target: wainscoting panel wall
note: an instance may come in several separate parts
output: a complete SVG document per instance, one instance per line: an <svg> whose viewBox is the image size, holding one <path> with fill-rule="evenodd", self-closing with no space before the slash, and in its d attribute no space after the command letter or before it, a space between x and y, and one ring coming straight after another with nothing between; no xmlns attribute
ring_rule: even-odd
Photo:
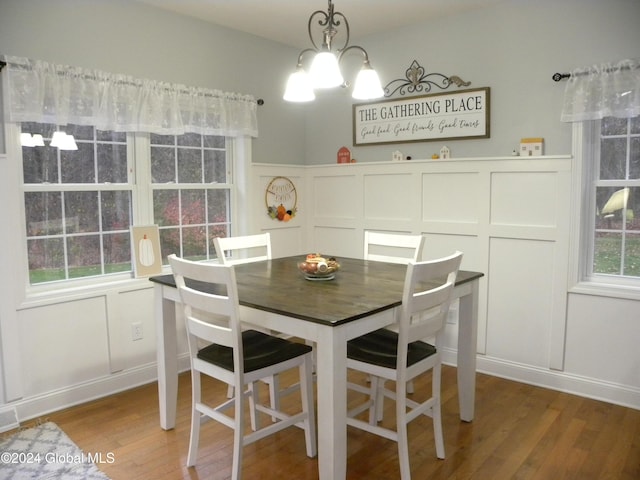
<svg viewBox="0 0 640 480"><path fill-rule="evenodd" d="M316 198L309 194L306 187L305 168L301 166L282 166L252 165L249 171L248 185L246 193L248 209L246 221L240 223L245 223L245 230L237 231L233 235L252 234L266 232L271 232L272 254L275 258L303 253L306 249L306 218L311 207L309 199ZM296 213L289 221L282 221L272 218L268 215L265 194L266 189L273 178L279 176L288 177L295 186L297 198ZM333 217L340 214L339 205L329 205ZM345 183L349 179L343 179Z"/></svg>
<svg viewBox="0 0 640 480"><path fill-rule="evenodd" d="M462 268L485 273L480 285L478 347L478 371L640 408L636 338L640 333L636 301L577 294L568 290L567 276L571 210L571 157L559 157L432 160L313 166L254 164L247 167L247 182L237 188L243 214L236 222L234 234L271 232L274 256L301 255L314 251L341 257L362 257L364 230L425 234L424 258L435 258L459 249L465 253ZM156 380L153 287L147 279L133 279L109 285L72 289L24 299L18 291L16 278L7 275L2 280L3 301L0 305L4 402L16 406L20 420L42 416L48 412ZM287 176L294 182L298 195L297 214L287 222L268 217L264 190L273 176ZM457 310L454 304L446 329L443 350L446 363L456 364ZM178 308L179 369L189 368L182 315ZM18 209L4 209L0 214L9 232L22 229ZM18 180L0 194L8 204L19 204ZM0 239L5 251L21 251L18 234ZM1 257L6 270L20 274L14 255ZM143 340L132 339L132 323L142 324ZM0 155L0 171L13 179L5 170L14 165ZM607 351L607 362L597 361L593 351Z"/></svg>
<svg viewBox="0 0 640 480"><path fill-rule="evenodd" d="M550 333L550 326L553 320L552 298L553 278L553 255L554 243L520 239L492 238L490 241L488 287L488 303L491 314L488 325L486 354L491 356L519 363L546 368L551 366L549 356L551 338Z"/></svg>
<svg viewBox="0 0 640 480"><path fill-rule="evenodd" d="M415 215L418 211L419 204L414 201L415 182L413 176L407 172L400 174L364 174L363 179L364 219L384 223L395 228L405 228L415 219Z"/></svg>
<svg viewBox="0 0 640 480"><path fill-rule="evenodd" d="M482 205L479 201L482 196L482 186L481 175L477 172L442 172L426 173L421 174L422 192L422 213L421 220L426 224L436 225L441 224L443 228L447 223L456 223L456 229L463 228L462 224L469 225L469 231L476 231L482 217Z"/></svg>
<svg viewBox="0 0 640 480"><path fill-rule="evenodd" d="M107 339L107 323L104 297L94 297L26 309L19 312L18 318L21 331L20 336L23 343L21 347L21 364L29 366L23 370L23 387L25 396L37 395L43 392L54 391L68 387L70 383L80 384L109 374L109 345ZM60 368L61 365L75 365L79 368L71 373L68 368ZM61 335L61 332L73 332L73 335Z"/></svg>
<svg viewBox="0 0 640 480"><path fill-rule="evenodd" d="M483 271L486 275L481 283L478 352L501 362L514 362L547 369L562 368L566 311L566 302L557 302L553 287L567 284L566 268L556 266L558 258L568 258L567 226L569 222L570 156L524 159L510 157L345 164L308 167L307 190L313 194L313 210L306 213L311 249L335 255L362 257L363 231L370 230L403 233L422 233L427 238L423 258L434 258L459 250L465 252L462 269ZM445 337L448 361L455 362L457 327L455 317L449 323Z"/></svg>

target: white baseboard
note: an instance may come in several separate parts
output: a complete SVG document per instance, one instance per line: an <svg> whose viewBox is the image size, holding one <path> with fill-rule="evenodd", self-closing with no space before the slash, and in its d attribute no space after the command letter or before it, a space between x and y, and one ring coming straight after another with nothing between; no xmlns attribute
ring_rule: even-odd
<svg viewBox="0 0 640 480"><path fill-rule="evenodd" d="M41 395L20 399L3 406L15 408L20 422L24 422L36 418L40 418L53 412L88 402L143 385L157 381L157 369L156 362L116 373L112 375L62 389L45 393ZM190 370L188 353L178 358L178 368L180 372Z"/></svg>
<svg viewBox="0 0 640 480"><path fill-rule="evenodd" d="M541 387L577 395L640 410L640 389L635 389L628 386L610 383L557 371L536 368L482 355L477 355L477 371L486 374ZM89 382L31 397L21 399L3 406L15 408L19 421L23 422L44 416L50 413L107 396L142 385L157 381L157 370L155 362L134 369L128 370ZM456 351L443 348L443 363L456 366ZM178 368L180 372L189 370L189 358L186 354L178 358Z"/></svg>
<svg viewBox="0 0 640 480"><path fill-rule="evenodd" d="M550 389L640 410L640 389L632 387L554 370L533 367L529 365L520 364L482 355L477 355L477 372L499 377L519 382ZM443 362L449 365L456 366L456 351L443 348Z"/></svg>

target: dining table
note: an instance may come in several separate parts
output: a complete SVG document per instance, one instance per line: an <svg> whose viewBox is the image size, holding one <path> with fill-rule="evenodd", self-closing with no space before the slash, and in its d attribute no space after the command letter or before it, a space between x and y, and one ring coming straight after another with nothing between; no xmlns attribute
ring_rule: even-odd
<svg viewBox="0 0 640 480"><path fill-rule="evenodd" d="M298 263L306 259L303 255L234 265L242 321L270 330L314 342L316 351L318 446L319 479L324 480L338 480L346 478L347 426L347 342L351 339L394 323L396 312L401 304L407 265L351 258L338 258L340 268L331 280L321 281L307 279L298 268ZM178 365L176 309L180 302L179 294L172 274L149 277L154 284L160 423L162 429L175 428L178 385ZM471 422L474 417L479 282L484 273L459 270L452 298L458 299L457 376L460 416L462 421Z"/></svg>

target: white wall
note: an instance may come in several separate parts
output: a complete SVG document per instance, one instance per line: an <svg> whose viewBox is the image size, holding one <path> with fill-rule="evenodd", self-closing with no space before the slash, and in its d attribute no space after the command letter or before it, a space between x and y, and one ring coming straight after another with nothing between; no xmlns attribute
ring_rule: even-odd
<svg viewBox="0 0 640 480"><path fill-rule="evenodd" d="M253 161L294 165L304 158L304 110L281 100L282 88L297 56L296 50L246 34L124 0L1 0L0 5L0 54L20 56L151 79L250 94L266 102L258 108L259 138L250 141ZM147 280L134 280L104 287L88 287L45 295L25 294L26 257L23 243L24 228L21 212L20 172L15 151L4 157L5 146L0 140L0 193L4 207L0 212L3 233L0 237L1 264L4 275L0 281L0 319L2 339L2 382L0 396L17 403L20 418L34 417L48 411L155 379L155 331L151 285ZM143 322L144 339L140 341L131 341L132 322ZM241 219L247 229L259 228L250 214ZM284 229L277 237L287 237Z"/></svg>
<svg viewBox="0 0 640 480"><path fill-rule="evenodd" d="M255 161L297 164L304 156L304 112L299 107L282 101L283 86L291 69L295 67L296 50L243 33L216 26L191 18L183 17L128 0L1 0L0 5L0 54L12 55L130 75L138 78L159 80L253 95L266 101L258 110L260 137L253 142Z"/></svg>
<svg viewBox="0 0 640 480"><path fill-rule="evenodd" d="M309 164L335 163L338 149L344 145L351 148L353 157L361 161L388 161L396 148L415 158L429 158L445 144L450 147L453 158L509 155L523 137L544 137L546 154L559 155L571 153L571 126L559 122L564 88L564 82L555 83L551 77L556 72L564 73L577 67L638 57L640 4L637 0L508 0L493 7L437 19L428 23L402 28L366 38L356 38L354 42L366 48L373 66L379 73L383 84L405 76L405 71L414 59L429 73L438 72L448 76L457 75L472 84L468 88L491 87L491 139L428 142L352 147L352 101L347 90L322 94L316 102L308 105L306 159ZM343 62L347 68L357 68L357 58L345 58ZM430 94L442 91L434 87Z"/></svg>
<svg viewBox="0 0 640 480"><path fill-rule="evenodd" d="M335 164L338 148L348 146L358 162L388 162L394 149L416 158L429 158L446 143L454 158L509 156L522 137L544 137L547 155L572 155L572 126L559 121L565 84L550 79L555 72L565 73L576 67L638 57L640 2L633 0L510 0L490 8L457 15L356 40L365 47L384 84L403 75L414 58L429 72L457 75L472 83L468 88L491 87L491 139L425 142L352 147L352 102L347 91L326 93L308 107L306 160L309 165ZM486 354L479 358L479 368L492 373L638 407L640 394L640 353L634 345L640 334L640 294L636 291L622 298L575 288L577 280L568 273L576 252L567 250L564 256L538 232L537 240L503 238L501 234L485 243L471 231L465 252L474 259L487 258L486 271L488 275L486 335ZM516 175L514 184L504 180L491 197L502 202L495 213L508 221L521 209L533 208L534 197L522 198L519 191L529 194L556 189L554 175ZM321 238L332 248L357 239L361 223L352 230L351 212L365 213L380 208L381 201L354 196L349 199L329 200L326 206L343 205L345 211L331 219L332 234ZM403 200L403 207L377 228L405 231L423 231L423 225L409 222L419 204L406 202L415 193L402 186L392 193ZM458 189L462 224L475 215L478 183L467 179L464 188ZM577 245L576 233L569 228L579 209L573 204L567 225L559 225L557 241L565 245ZM521 289L521 283L511 281L509 271L528 266L531 257L540 261L531 265L530 288ZM443 215L443 225L430 225L431 237L449 240L448 219ZM327 221L319 213L310 226L321 231ZM562 196L557 205L565 209L576 197ZM561 304L566 312L566 324L549 312L559 312ZM341 176L335 179L338 190L348 180ZM434 205L442 206L444 195L440 198L430 197ZM543 220L542 211L534 215L533 222ZM545 226L537 225L533 230L544 232ZM510 300L515 296L521 301L515 306ZM532 332L542 336L530 342ZM533 312L538 320L527 322Z"/></svg>
<svg viewBox="0 0 640 480"><path fill-rule="evenodd" d="M414 57L430 71L458 75L473 82L472 87L489 86L492 90L492 138L448 143L454 157L485 157L480 163L470 160L437 163L385 164L395 148L421 159L440 149L440 142L357 148L353 154L363 165L334 166L337 148L351 143L351 101L343 91L324 95L314 105L287 105L281 100L282 88L298 52L287 47L122 0L3 0L0 4L0 52L148 78L253 94L267 102L259 110L260 138L250 143L255 164L248 167L249 199L248 228L273 232L276 256L320 250L342 255L359 255L363 228L426 233L429 256L459 247L465 251L465 268L485 271L481 311L479 367L485 371L640 408L639 354L632 344L639 335L638 301L571 293L572 280L566 274L571 236L566 218L571 216L567 178L571 173L571 128L558 122L563 86L550 80L551 74L578 66L636 56L640 40L640 2L629 0L508 1L490 10L450 17L431 23L359 40L369 51L373 64L386 79L399 78ZM3 207L0 213L3 278L0 285L0 317L3 346L4 394L17 405L22 419L155 379L153 306L148 281L134 280L105 288L89 288L46 297L24 299L24 260L19 205L22 200L13 157L0 157L0 191ZM298 216L287 224L267 218L262 191L270 177L286 174L301 184ZM522 136L544 136L550 158L532 162L498 158L509 154ZM527 271L530 288L512 280L513 265ZM145 339L132 342L130 324L142 320ZM391 184L390 202L376 193ZM534 326L538 335L534 342L522 334ZM593 352L606 352L606 361L598 361ZM527 222L518 223L521 205Z"/></svg>
<svg viewBox="0 0 640 480"><path fill-rule="evenodd" d="M570 246L572 157L567 155L528 158L492 157L446 160L416 160L401 162L379 162L309 167L306 188L310 201L306 213L308 219L309 251L320 251L339 257L362 257L364 230L423 234L426 238L423 259L440 257L461 249L464 253L462 269L479 271L485 274L480 286L478 338L478 371L634 407L640 409L640 356L636 345L640 332L640 299L616 299L568 293ZM445 361L455 364L457 325L447 325ZM330 197L319 193L331 191Z"/></svg>

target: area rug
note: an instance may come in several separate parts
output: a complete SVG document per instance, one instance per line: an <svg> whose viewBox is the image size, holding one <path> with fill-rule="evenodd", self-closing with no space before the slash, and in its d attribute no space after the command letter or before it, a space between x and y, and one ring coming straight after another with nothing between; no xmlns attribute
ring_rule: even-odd
<svg viewBox="0 0 640 480"><path fill-rule="evenodd" d="M35 427L19 431L0 443L0 480L110 480L107 476L98 469L94 462L108 460L106 456L83 452L54 422L47 422Z"/></svg>

